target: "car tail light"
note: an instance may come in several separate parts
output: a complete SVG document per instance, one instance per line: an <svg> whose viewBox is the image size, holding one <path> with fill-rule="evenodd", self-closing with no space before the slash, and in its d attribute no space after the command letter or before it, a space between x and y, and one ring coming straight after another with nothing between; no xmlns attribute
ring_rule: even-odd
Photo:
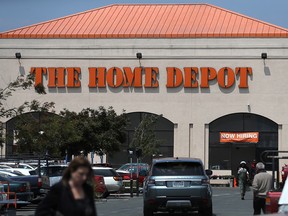
<svg viewBox="0 0 288 216"><path fill-rule="evenodd" d="M155 183L156 183L154 179L148 179L147 184L150 185L155 185Z"/></svg>
<svg viewBox="0 0 288 216"><path fill-rule="evenodd" d="M266 197L266 205L271 205L271 198L270 197Z"/></svg>
<svg viewBox="0 0 288 216"><path fill-rule="evenodd" d="M42 179L43 178L39 177L37 183L38 188L41 188L42 186Z"/></svg>
<svg viewBox="0 0 288 216"><path fill-rule="evenodd" d="M94 176L95 183L98 184L105 184L104 179L104 177L102 176Z"/></svg>
<svg viewBox="0 0 288 216"><path fill-rule="evenodd" d="M122 181L122 178L119 176L115 176L112 178L116 181Z"/></svg>
<svg viewBox="0 0 288 216"><path fill-rule="evenodd" d="M123 180L130 180L130 175L129 174L126 174L122 175Z"/></svg>
<svg viewBox="0 0 288 216"><path fill-rule="evenodd" d="M20 185L22 186L18 188L18 192L26 192L27 188L27 186L25 185Z"/></svg>
<svg viewBox="0 0 288 216"><path fill-rule="evenodd" d="M102 184L105 184L104 179L102 176L99 181L101 185Z"/></svg>

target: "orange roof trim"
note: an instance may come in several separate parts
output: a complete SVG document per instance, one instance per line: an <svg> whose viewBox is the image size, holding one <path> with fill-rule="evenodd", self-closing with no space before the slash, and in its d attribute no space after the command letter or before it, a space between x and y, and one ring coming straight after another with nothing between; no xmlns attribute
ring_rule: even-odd
<svg viewBox="0 0 288 216"><path fill-rule="evenodd" d="M122 4L120 5L113 5L95 9L45 22L13 30L0 33L0 38L244 38L288 38L288 29L274 25L218 7L206 4Z"/></svg>

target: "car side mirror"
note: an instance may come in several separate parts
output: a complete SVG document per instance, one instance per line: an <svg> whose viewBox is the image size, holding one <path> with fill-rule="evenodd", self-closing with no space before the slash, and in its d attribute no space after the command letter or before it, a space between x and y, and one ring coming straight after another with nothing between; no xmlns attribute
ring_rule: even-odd
<svg viewBox="0 0 288 216"><path fill-rule="evenodd" d="M213 175L213 171L211 170L205 170L207 176L212 176Z"/></svg>

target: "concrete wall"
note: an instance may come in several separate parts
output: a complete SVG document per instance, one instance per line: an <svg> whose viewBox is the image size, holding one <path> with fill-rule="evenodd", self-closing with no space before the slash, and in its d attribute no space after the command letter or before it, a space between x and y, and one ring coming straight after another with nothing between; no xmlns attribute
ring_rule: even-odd
<svg viewBox="0 0 288 216"><path fill-rule="evenodd" d="M81 79L82 87L78 89L47 89L47 95L38 95L32 90L16 92L4 105L8 107L16 106L28 100L36 99L40 101L55 101L57 111L67 108L71 110L79 111L83 108L89 107L96 108L101 105L112 106L120 113L124 108L127 113L141 111L161 114L175 124L175 145L174 150L175 156L197 157L203 159L208 167L208 123L220 117L231 113L244 112L249 112L265 116L279 124L279 150L288 150L288 99L287 95L288 91L287 79L288 39L260 39L253 39L24 39L0 39L0 72L1 78L0 83L1 87L12 81L22 72L29 73L31 67L80 67L82 71ZM231 67L234 71L235 67L253 67L253 76L249 81L249 89L238 89L239 79L231 89L221 89L215 81L208 89L188 89L180 88L166 89L166 67L213 67L218 70L223 67ZM144 55L141 64L145 67L159 67L159 89L134 89L126 90L122 88L114 89L109 88L102 90L88 88L88 67L138 67L139 63L135 55L138 51ZM15 56L15 52L21 52L22 57L20 66ZM263 52L268 53L268 59L264 62L260 57ZM47 79L43 82L47 84Z"/></svg>

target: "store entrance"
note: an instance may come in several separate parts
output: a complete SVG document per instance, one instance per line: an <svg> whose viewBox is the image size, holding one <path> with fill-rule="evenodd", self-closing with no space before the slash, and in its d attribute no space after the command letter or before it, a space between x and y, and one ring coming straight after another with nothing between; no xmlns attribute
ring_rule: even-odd
<svg viewBox="0 0 288 216"><path fill-rule="evenodd" d="M224 170L231 171L232 174L237 174L237 169L241 161L245 160L250 168L251 161L255 159L257 162L261 161L261 152L268 150L278 150L278 124L267 118L256 114L248 113L236 113L234 114L230 114L219 118L213 121L209 125L209 168L215 170ZM258 135L257 140L239 141L235 141L232 139L228 139L233 141L225 142L220 134L225 136L231 134L240 134L242 133L257 133ZM271 164L265 164L267 169L271 171Z"/></svg>
<svg viewBox="0 0 288 216"><path fill-rule="evenodd" d="M245 143L232 143L231 150L231 161L232 175L236 176L238 170L239 164L241 161L245 161L247 164L249 168L250 166L252 161L255 159L256 155L256 146L255 144Z"/></svg>

